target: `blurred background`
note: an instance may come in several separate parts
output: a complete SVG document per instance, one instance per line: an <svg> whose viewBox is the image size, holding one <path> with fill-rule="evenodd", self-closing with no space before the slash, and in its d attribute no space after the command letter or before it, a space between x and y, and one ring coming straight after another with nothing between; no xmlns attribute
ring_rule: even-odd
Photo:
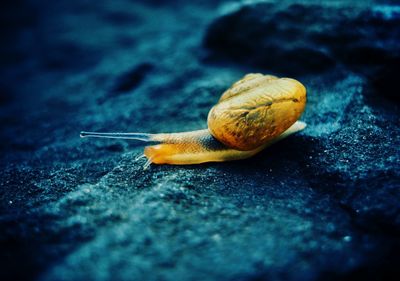
<svg viewBox="0 0 400 281"><path fill-rule="evenodd" d="M400 145L398 72L400 60L400 3L396 1L373 0L359 1L223 1L108 0L95 2L86 0L53 1L13 0L0 5L0 280L398 280L400 258ZM206 128L207 113L224 90L246 74L257 72L295 78L307 86L308 104L302 118L308 125L305 130L244 161L186 166L153 166L143 171L143 162L133 160L143 152L143 144L132 141L79 139L79 131L174 132Z"/></svg>

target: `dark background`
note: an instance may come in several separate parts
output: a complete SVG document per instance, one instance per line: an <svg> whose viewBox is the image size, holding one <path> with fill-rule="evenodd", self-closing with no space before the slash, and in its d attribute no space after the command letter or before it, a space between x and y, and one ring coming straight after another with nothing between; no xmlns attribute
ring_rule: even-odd
<svg viewBox="0 0 400 281"><path fill-rule="evenodd" d="M397 1L161 1L91 1L77 0L41 1L16 0L0 3L0 280L368 280L394 280L399 276L400 240L400 149L398 72L400 59L400 6ZM208 111L227 87L250 71L296 78L308 88L308 104L302 119L309 125L305 130L244 161L186 166L153 166L143 171L143 162L133 160L143 152L143 144L131 141L79 139L79 131L174 132L205 128Z"/></svg>

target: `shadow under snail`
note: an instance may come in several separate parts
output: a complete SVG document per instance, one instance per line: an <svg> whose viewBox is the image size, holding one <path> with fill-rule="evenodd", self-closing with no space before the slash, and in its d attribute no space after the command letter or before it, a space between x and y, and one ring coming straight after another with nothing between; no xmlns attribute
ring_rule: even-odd
<svg viewBox="0 0 400 281"><path fill-rule="evenodd" d="M306 89L299 81L289 78L280 78L271 75L253 74L248 74L224 92L216 105L212 107L208 115L208 129L177 133L148 134L144 133L115 133L81 132L80 137L131 139L149 142L158 142L159 144L145 147L143 156L147 157L146 168L152 163L159 164L174 164L179 165L226 161L244 159L254 155L273 143L305 128L306 124L298 120L304 110L306 102Z"/></svg>

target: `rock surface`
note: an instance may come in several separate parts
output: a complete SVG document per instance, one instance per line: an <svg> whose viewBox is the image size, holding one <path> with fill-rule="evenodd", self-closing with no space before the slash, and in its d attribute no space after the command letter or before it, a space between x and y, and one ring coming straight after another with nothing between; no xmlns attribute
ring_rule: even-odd
<svg viewBox="0 0 400 281"><path fill-rule="evenodd" d="M212 1L208 4L184 1L101 1L95 4L85 1L20 1L1 8L1 36L7 44L1 44L0 95L0 250L0 280L357 280L390 280L391 276L399 276L400 244L400 139L398 93L395 80L399 57L400 32L399 28L400 6L389 1L345 2L337 1L333 4L285 1L275 4L257 1L242 3ZM208 111L227 87L248 72L260 72L297 78L308 88L308 104L302 119L309 124L306 130L275 145L251 159L243 161L182 167L154 165L143 171L143 162L133 160L144 151L141 143L110 140L81 140L79 130L158 132L204 129Z"/></svg>

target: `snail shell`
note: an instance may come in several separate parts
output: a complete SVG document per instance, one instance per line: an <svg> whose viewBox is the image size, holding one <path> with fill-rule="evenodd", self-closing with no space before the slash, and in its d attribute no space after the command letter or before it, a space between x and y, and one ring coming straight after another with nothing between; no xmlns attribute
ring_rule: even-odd
<svg viewBox="0 0 400 281"><path fill-rule="evenodd" d="M244 151L255 149L270 140L275 138L281 134L297 121L305 108L306 100L306 90L304 86L296 80L289 78L280 78L271 75L253 74L248 74L242 79L232 85L233 86L223 93L219 101L210 111L208 115L208 128L211 134L222 143L231 148Z"/></svg>

